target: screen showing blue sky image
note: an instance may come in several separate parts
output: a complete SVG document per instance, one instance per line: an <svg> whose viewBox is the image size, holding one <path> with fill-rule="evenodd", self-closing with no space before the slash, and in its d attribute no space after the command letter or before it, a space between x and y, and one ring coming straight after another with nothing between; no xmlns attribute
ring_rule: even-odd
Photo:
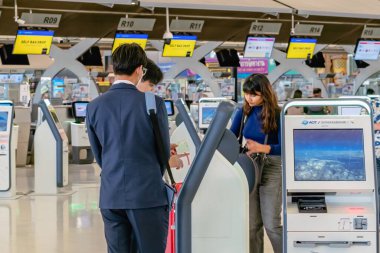
<svg viewBox="0 0 380 253"><path fill-rule="evenodd" d="M294 157L295 181L366 181L365 172L363 129L295 129L293 133L294 147Z"/></svg>
<svg viewBox="0 0 380 253"><path fill-rule="evenodd" d="M210 124L216 113L217 109L217 107L204 107L202 110L202 124Z"/></svg>
<svg viewBox="0 0 380 253"><path fill-rule="evenodd" d="M0 112L0 132L4 132L7 131L8 116L8 112Z"/></svg>

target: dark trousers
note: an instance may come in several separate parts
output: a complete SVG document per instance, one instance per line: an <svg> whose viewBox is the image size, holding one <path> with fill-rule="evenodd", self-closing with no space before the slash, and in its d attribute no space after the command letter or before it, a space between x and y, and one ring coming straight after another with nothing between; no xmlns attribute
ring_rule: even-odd
<svg viewBox="0 0 380 253"><path fill-rule="evenodd" d="M166 247L168 227L168 222L169 214L167 206L162 206L160 207L141 209L101 209L101 213L103 218L106 238L108 249L108 253L131 253L132 244L132 240L134 240L140 253L164 253Z"/></svg>

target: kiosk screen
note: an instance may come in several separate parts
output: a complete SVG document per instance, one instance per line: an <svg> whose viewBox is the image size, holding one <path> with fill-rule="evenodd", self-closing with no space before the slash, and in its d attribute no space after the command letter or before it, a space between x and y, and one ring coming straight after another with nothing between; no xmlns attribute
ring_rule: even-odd
<svg viewBox="0 0 380 253"><path fill-rule="evenodd" d="M174 105L172 100L165 100L165 106L167 111L167 115L169 116L173 116L174 114Z"/></svg>
<svg viewBox="0 0 380 253"><path fill-rule="evenodd" d="M203 107L202 110L202 115L201 120L203 125L210 125L216 113L217 109L217 107Z"/></svg>
<svg viewBox="0 0 380 253"><path fill-rule="evenodd" d="M74 104L75 112L75 117L81 118L85 118L86 116L86 111L88 103L89 102L80 103L82 102L78 102Z"/></svg>
<svg viewBox="0 0 380 253"><path fill-rule="evenodd" d="M294 169L295 181L366 181L364 157L364 150L363 129L295 129L293 133L294 149Z"/></svg>
<svg viewBox="0 0 380 253"><path fill-rule="evenodd" d="M5 132L7 131L8 117L8 112L0 112L0 132Z"/></svg>

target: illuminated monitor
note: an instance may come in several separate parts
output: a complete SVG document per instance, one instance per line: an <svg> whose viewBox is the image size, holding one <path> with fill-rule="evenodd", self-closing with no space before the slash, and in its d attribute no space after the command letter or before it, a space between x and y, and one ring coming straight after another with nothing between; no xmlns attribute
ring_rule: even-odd
<svg viewBox="0 0 380 253"><path fill-rule="evenodd" d="M194 49L196 44L197 38L197 36L189 35L174 35L172 40L171 38L171 40L170 44L165 44L163 49L163 53L162 56L165 57L192 57Z"/></svg>
<svg viewBox="0 0 380 253"><path fill-rule="evenodd" d="M317 39L311 38L302 38L290 37L290 38L287 51L287 58L290 59L311 59L314 53L315 48L317 41Z"/></svg>
<svg viewBox="0 0 380 253"><path fill-rule="evenodd" d="M380 51L380 41L372 40L367 40L359 39L356 45L355 52L355 57L354 55L355 60L378 60L379 55Z"/></svg>
<svg viewBox="0 0 380 253"><path fill-rule="evenodd" d="M289 116L285 116L284 127L284 169L286 172L285 178L288 192L331 192L344 191L348 192L355 191L375 191L376 166L374 160L373 148L374 148L372 124L372 119L370 115L352 115L348 116L336 115L329 115L330 117L305 116L293 115Z"/></svg>
<svg viewBox="0 0 380 253"><path fill-rule="evenodd" d="M168 117L169 116L173 116L175 113L174 108L174 104L172 100L165 100L165 104L167 112Z"/></svg>
<svg viewBox="0 0 380 253"><path fill-rule="evenodd" d="M8 120L8 112L6 112L2 111L1 113L0 111L0 132L7 132Z"/></svg>
<svg viewBox="0 0 380 253"><path fill-rule="evenodd" d="M294 176L295 181L366 181L364 154L364 150L363 129L294 129L293 135L294 147Z"/></svg>
<svg viewBox="0 0 380 253"><path fill-rule="evenodd" d="M199 113L198 120L198 124L200 129L207 129L210 125L216 113L217 109L219 105L222 100L217 100L219 101L206 101L202 102L202 101L199 102L199 106L198 113Z"/></svg>
<svg viewBox="0 0 380 253"><path fill-rule="evenodd" d="M86 118L87 106L89 102L87 101L75 101L77 102L73 102L72 105L73 115L77 123L78 122L84 122L85 118Z"/></svg>
<svg viewBox="0 0 380 253"><path fill-rule="evenodd" d="M122 44L135 43L139 45L144 49L146 48L146 47L148 36L147 34L134 34L119 32L117 32L114 39L112 50L112 52Z"/></svg>
<svg viewBox="0 0 380 253"><path fill-rule="evenodd" d="M271 38L267 37L268 38L262 37L258 37L248 36L246 40L244 51L244 58L270 58L271 56L275 41L275 38Z"/></svg>
<svg viewBox="0 0 380 253"><path fill-rule="evenodd" d="M18 54L45 55L50 55L50 50L54 35L54 31L42 30L18 30L13 49L13 54Z"/></svg>

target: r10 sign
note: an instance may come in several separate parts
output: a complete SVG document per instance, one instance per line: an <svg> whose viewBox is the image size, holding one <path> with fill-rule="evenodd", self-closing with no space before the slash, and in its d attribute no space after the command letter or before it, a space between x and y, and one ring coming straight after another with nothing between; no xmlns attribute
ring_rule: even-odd
<svg viewBox="0 0 380 253"><path fill-rule="evenodd" d="M156 20L156 19L133 18L132 18L121 18L119 22L118 29L118 30L133 31L152 31Z"/></svg>

